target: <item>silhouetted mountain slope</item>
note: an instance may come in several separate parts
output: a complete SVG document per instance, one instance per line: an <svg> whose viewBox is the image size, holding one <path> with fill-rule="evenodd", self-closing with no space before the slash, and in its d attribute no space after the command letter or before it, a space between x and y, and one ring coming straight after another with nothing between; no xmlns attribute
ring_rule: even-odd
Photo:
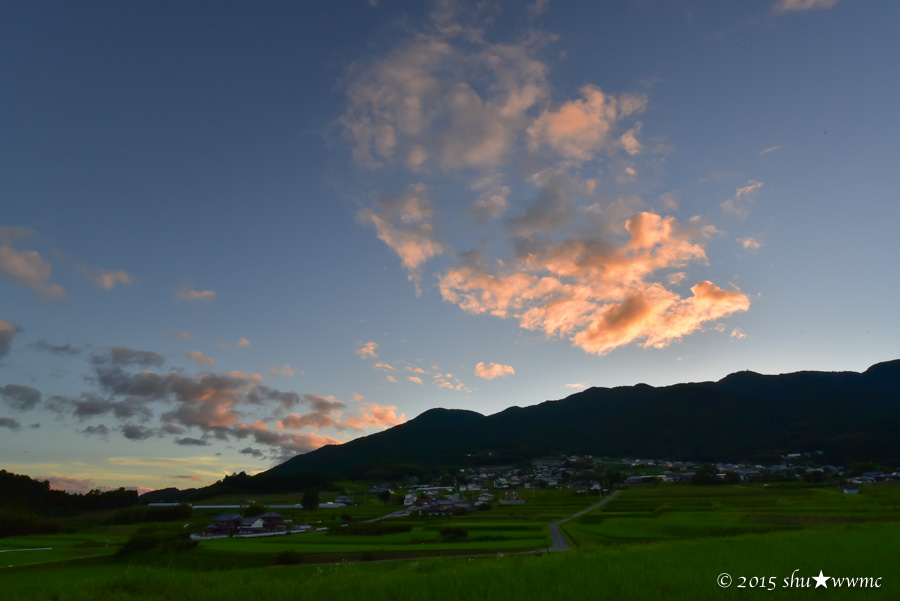
<svg viewBox="0 0 900 601"><path fill-rule="evenodd" d="M308 473L339 475L360 475L370 469L395 465L464 465L470 455L504 458L526 458L555 452L580 453L609 456L639 456L701 461L720 460L761 460L789 452L822 451L831 461L842 462L870 460L900 463L900 445L896 444L900 421L900 360L877 364L863 372L802 372L771 376L747 371L732 374L717 382L690 383L657 388L644 384L628 387L592 388L558 401L549 401L527 407L512 407L491 416L460 410L433 409L402 425L340 445L327 446L289 460L265 473L282 475Z"/></svg>

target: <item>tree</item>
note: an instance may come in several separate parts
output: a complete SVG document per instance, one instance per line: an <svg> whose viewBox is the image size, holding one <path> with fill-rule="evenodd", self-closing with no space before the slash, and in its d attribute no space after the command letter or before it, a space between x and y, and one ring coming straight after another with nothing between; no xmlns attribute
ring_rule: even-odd
<svg viewBox="0 0 900 601"><path fill-rule="evenodd" d="M384 489L386 490L382 490L378 493L378 497L383 503L387 504L390 500L391 496L391 494L390 490Z"/></svg>
<svg viewBox="0 0 900 601"><path fill-rule="evenodd" d="M317 489L311 488L304 491L301 502L304 508L311 512L319 507L319 493Z"/></svg>

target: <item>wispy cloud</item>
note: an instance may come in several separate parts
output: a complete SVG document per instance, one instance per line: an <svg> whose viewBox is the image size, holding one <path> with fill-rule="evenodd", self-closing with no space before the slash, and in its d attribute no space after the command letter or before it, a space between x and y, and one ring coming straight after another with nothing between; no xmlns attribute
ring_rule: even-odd
<svg viewBox="0 0 900 601"><path fill-rule="evenodd" d="M209 302L216 298L217 294L215 290L200 290L194 289L192 285L189 283L174 292L177 299L195 302Z"/></svg>
<svg viewBox="0 0 900 601"><path fill-rule="evenodd" d="M296 372L289 364L285 364L280 367L271 367L269 371L270 375L275 376L290 377L296 374Z"/></svg>
<svg viewBox="0 0 900 601"><path fill-rule="evenodd" d="M193 351L186 354L186 358L187 357L199 366L215 367L216 363L214 359L203 353L199 351Z"/></svg>
<svg viewBox="0 0 900 601"><path fill-rule="evenodd" d="M250 347L252 342L248 339L244 337L241 337L236 344L237 347L242 348Z"/></svg>
<svg viewBox="0 0 900 601"><path fill-rule="evenodd" d="M432 209L423 184L412 184L409 189L409 193L401 197L386 197L379 200L375 208L365 208L359 212L358 218L361 222L375 226L377 237L398 255L410 281L414 283L417 293L420 293L421 268L428 260L443 253L446 246L436 236L430 220L432 216Z"/></svg>
<svg viewBox="0 0 900 601"><path fill-rule="evenodd" d="M760 153L761 156L769 153L773 152L782 148L782 146L778 145L763 149Z"/></svg>
<svg viewBox="0 0 900 601"><path fill-rule="evenodd" d="M778 0L775 4L772 9L774 13L801 12L818 9L827 9L831 8L837 4L839 0Z"/></svg>
<svg viewBox="0 0 900 601"><path fill-rule="evenodd" d="M735 196L721 203L721 207L724 212L734 214L743 219L749 215L749 208L748 203L752 203L755 199L755 195L764 184L761 182L750 179L746 186L736 188Z"/></svg>

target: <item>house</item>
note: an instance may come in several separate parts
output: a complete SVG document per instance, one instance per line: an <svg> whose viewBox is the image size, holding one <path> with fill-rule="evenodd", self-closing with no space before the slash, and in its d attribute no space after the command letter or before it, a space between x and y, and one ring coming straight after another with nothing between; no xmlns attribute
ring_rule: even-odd
<svg viewBox="0 0 900 601"><path fill-rule="evenodd" d="M404 496L404 505L407 506L414 505L418 499L417 495L413 494L414 493L410 493Z"/></svg>
<svg viewBox="0 0 900 601"><path fill-rule="evenodd" d="M240 523L240 534L254 534L280 532L286 531L285 519L283 515L274 512L269 512L259 516L244 518Z"/></svg>
<svg viewBox="0 0 900 601"><path fill-rule="evenodd" d="M242 515L235 513L224 513L213 518L212 523L205 527L203 531L203 536L227 536L235 534L240 528L242 520Z"/></svg>
<svg viewBox="0 0 900 601"><path fill-rule="evenodd" d="M516 490L507 490L504 495L504 499L500 500L500 505L524 504L525 500L520 498Z"/></svg>
<svg viewBox="0 0 900 601"><path fill-rule="evenodd" d="M347 495L339 495L334 499L334 503L340 503L348 506L353 504L352 498Z"/></svg>
<svg viewBox="0 0 900 601"><path fill-rule="evenodd" d="M491 502L495 501L494 500L494 496L492 494L488 493L483 493L478 496L477 500L482 503Z"/></svg>
<svg viewBox="0 0 900 601"><path fill-rule="evenodd" d="M843 491L844 494L858 494L859 490L855 488L844 488Z"/></svg>

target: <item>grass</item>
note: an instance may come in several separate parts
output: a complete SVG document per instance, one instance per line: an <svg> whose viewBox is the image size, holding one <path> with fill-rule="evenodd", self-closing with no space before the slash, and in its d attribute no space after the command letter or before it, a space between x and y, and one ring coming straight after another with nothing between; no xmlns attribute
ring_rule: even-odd
<svg viewBox="0 0 900 601"><path fill-rule="evenodd" d="M381 564L340 564L332 566L296 566L196 573L176 567L100 565L54 569L51 579L46 571L24 569L0 575L6 598L66 601L84 601L96 599L145 600L188 598L199 601L262 598L272 601L303 599L334 600L418 598L425 601L461 597L489 599L529 598L534 600L576 598L644 599L651 598L704 600L765 598L786 599L825 597L830 599L897 598L900 593L893 552L900 529L897 523L882 526L871 524L856 527L619 546L552 555L492 557L483 559L427 560ZM782 586L794 570L807 579L821 570L827 575L882 577L882 588L875 590L831 590L812 593ZM770 591L737 588L738 576L776 576L778 589ZM733 586L723 590L716 583L717 575L728 571L735 579Z"/></svg>
<svg viewBox="0 0 900 601"><path fill-rule="evenodd" d="M564 525L564 529L577 545L585 547L664 540L756 534L775 531L836 527L869 522L899 521L900 487L888 483L867 489L861 495L845 495L838 489L785 486L714 486L702 487L665 485L631 489L598 509Z"/></svg>
<svg viewBox="0 0 900 601"><path fill-rule="evenodd" d="M223 539L202 542L199 548L172 553L146 551L127 557L107 557L0 569L0 586L5 598L68 601L94 599L141 600L188 598L195 600L264 598L268 600L442 599L457 596L484 599L558 599L583 597L621 599L789 599L823 597L831 599L900 598L895 556L900 531L900 486L879 485L852 497L831 489L755 485L751 486L659 486L630 488L597 510L566 524L567 534L580 549L570 553L514 555L508 549L546 546L546 525L597 501L565 491L543 491L523 506L504 506L458 518L411 519L412 530L376 536L315 533L260 539ZM88 550L104 540L110 529L69 536L0 538L0 548L43 546L52 538L63 560L69 551ZM811 592L783 586L794 571L805 580L815 575L882 578L880 589L846 589ZM469 553L477 551L492 552L490 556L474 559L420 559L402 562L308 565L323 558L375 559L419 553ZM776 590L738 588L740 576L775 578ZM438 530L448 524L465 528L469 535L459 543L442 542ZM735 579L726 590L716 584L717 575L726 572ZM280 558L299 560L299 565L272 566ZM128 530L112 530L120 543ZM163 526L175 533L181 524Z"/></svg>

